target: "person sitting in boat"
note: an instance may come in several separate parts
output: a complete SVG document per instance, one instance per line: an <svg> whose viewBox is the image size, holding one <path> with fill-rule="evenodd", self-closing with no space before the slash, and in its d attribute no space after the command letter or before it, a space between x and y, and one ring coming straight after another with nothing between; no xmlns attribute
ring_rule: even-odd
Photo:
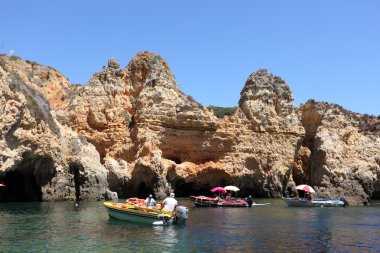
<svg viewBox="0 0 380 253"><path fill-rule="evenodd" d="M214 198L215 198L214 202L216 202L216 203L221 200L221 197L215 194L214 193Z"/></svg>
<svg viewBox="0 0 380 253"><path fill-rule="evenodd" d="M306 193L306 198L308 201L312 201L312 197L310 193Z"/></svg>
<svg viewBox="0 0 380 253"><path fill-rule="evenodd" d="M162 209L161 210L168 212L172 212L174 211L177 204L177 200L175 199L175 195L174 193L170 193L170 196L165 199L161 204Z"/></svg>
<svg viewBox="0 0 380 253"><path fill-rule="evenodd" d="M152 194L148 194L150 195L146 198L145 203L147 207L155 207L156 203L156 202L153 197Z"/></svg>

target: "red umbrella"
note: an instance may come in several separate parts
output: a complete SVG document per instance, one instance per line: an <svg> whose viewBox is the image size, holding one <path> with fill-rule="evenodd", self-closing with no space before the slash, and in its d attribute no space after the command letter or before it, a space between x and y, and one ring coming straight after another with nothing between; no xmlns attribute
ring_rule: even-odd
<svg viewBox="0 0 380 253"><path fill-rule="evenodd" d="M216 187L215 187L211 189L211 192L215 192L218 191L224 194L228 193L227 192L223 187L218 187L220 186Z"/></svg>
<svg viewBox="0 0 380 253"><path fill-rule="evenodd" d="M305 191L306 192L315 193L315 191L311 186L304 184L300 185L299 185L295 187L296 189Z"/></svg>

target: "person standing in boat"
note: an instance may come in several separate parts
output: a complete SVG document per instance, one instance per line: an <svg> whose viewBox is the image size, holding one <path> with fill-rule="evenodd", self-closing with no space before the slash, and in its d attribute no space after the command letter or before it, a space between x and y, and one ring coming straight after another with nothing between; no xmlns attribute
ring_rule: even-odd
<svg viewBox="0 0 380 253"><path fill-rule="evenodd" d="M161 204L162 210L168 212L173 212L177 204L177 200L175 199L175 195L174 193L170 193L170 196L165 199Z"/></svg>
<svg viewBox="0 0 380 253"><path fill-rule="evenodd" d="M250 194L246 199L246 203L247 202L249 207L251 207L253 203L253 200Z"/></svg>
<svg viewBox="0 0 380 253"><path fill-rule="evenodd" d="M153 197L152 194L148 194L150 195L146 198L145 202L147 206L148 207L155 207L156 203L156 202Z"/></svg>

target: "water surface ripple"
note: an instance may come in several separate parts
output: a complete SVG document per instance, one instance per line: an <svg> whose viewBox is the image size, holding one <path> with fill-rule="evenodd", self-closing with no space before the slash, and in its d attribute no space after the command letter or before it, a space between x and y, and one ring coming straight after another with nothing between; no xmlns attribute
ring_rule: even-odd
<svg viewBox="0 0 380 253"><path fill-rule="evenodd" d="M101 202L89 201L80 202L80 206L76 208L73 202L13 203L0 203L0 252L186 252L380 252L380 204L369 207L325 208L290 208L281 200L258 200L258 202L271 202L270 206L261 206L250 208L195 208L189 200L181 198L179 202L189 207L190 215L187 225L183 226L153 226L130 223L109 218L106 211Z"/></svg>

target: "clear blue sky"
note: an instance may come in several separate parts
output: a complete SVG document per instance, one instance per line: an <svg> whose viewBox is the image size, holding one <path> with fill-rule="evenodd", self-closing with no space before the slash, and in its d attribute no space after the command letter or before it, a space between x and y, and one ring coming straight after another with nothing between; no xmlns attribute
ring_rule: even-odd
<svg viewBox="0 0 380 253"><path fill-rule="evenodd" d="M317 100L340 104L345 108L356 112L380 115L380 0L355 1L347 0L330 0L308 1L303 0L227 1L198 0L184 1L172 0L156 1L101 1L67 0L63 1L41 0L30 1L2 0L0 4L1 16L0 53L8 53L12 48L17 56L54 67L68 77L70 82L85 84L94 72L99 71L109 58L116 57L124 68L138 51L149 51L159 54L167 60L183 92L191 96L203 105L236 106L247 77L260 68L265 68L284 79L293 91L296 106L312 98Z"/></svg>

